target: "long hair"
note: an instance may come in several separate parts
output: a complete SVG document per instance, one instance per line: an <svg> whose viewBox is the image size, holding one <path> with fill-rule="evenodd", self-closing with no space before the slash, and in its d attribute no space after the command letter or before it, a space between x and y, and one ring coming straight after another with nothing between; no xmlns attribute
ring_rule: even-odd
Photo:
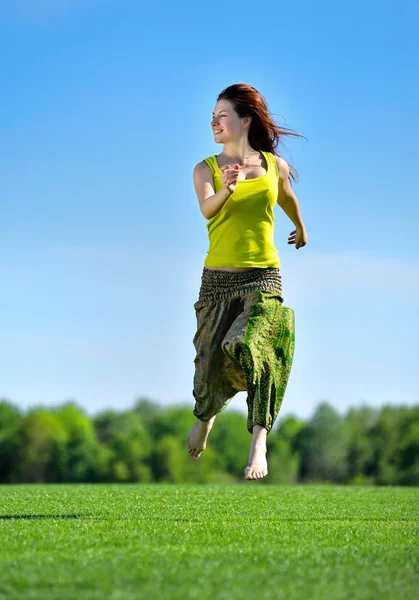
<svg viewBox="0 0 419 600"><path fill-rule="evenodd" d="M278 144L284 145L281 139L285 136L292 136L307 139L303 136L294 132L290 129L277 125L270 114L266 101L259 91L249 84L233 84L224 89L217 97L217 101L221 99L229 100L234 106L236 112L240 118L247 116L251 116L252 120L250 125L248 137L249 143L253 149L270 152L278 156L281 156L276 150ZM296 182L298 182L298 173L295 168L287 162L290 170L290 177Z"/></svg>

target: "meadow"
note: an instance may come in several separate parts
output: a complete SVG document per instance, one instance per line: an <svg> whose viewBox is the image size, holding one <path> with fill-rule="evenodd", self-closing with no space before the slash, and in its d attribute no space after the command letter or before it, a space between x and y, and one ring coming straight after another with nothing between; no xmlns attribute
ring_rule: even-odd
<svg viewBox="0 0 419 600"><path fill-rule="evenodd" d="M264 599L287 600L371 600L379 599L406 600L419 597L419 489L411 487L385 487L314 485L261 485L258 481L237 484L21 484L0 486L0 598L34 600L76 599L81 600L195 599L228 600Z"/></svg>

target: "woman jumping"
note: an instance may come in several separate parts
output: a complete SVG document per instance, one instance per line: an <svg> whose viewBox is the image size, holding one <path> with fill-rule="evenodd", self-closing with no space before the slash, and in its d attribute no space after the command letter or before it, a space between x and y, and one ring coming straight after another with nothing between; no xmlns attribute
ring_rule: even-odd
<svg viewBox="0 0 419 600"><path fill-rule="evenodd" d="M283 306L279 256L274 244L274 207L278 203L295 226L287 241L298 249L306 245L308 239L297 199L291 187L291 179L297 180L286 160L276 154L275 149L284 135L301 136L275 124L262 95L252 85L234 84L223 90L217 99L211 124L216 143L225 145L219 156L208 157L194 167L193 180L201 211L207 221L209 248L204 264L198 301L194 304L197 321L197 328L193 341L196 350L193 395L195 399L194 415L199 419L188 434L189 455L197 460L205 448L208 436L217 414L223 410L238 391L247 391L247 429L252 435L249 460L244 472L246 479L259 479L267 475L266 438L276 419L283 399L293 360L295 334L293 309Z"/></svg>

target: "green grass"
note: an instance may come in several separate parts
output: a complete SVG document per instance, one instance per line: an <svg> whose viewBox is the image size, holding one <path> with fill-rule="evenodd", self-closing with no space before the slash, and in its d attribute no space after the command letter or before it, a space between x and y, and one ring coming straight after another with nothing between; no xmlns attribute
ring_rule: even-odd
<svg viewBox="0 0 419 600"><path fill-rule="evenodd" d="M0 598L34 600L118 600L187 600L191 599L232 600L261 599L308 600L415 599L419 597L419 488L396 488L260 485L256 481L236 485L189 485L24 485L0 486Z"/></svg>

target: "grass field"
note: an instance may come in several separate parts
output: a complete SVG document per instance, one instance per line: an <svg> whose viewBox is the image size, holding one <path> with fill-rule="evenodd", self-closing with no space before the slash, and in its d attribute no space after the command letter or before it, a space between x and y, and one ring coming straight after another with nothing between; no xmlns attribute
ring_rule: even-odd
<svg viewBox="0 0 419 600"><path fill-rule="evenodd" d="M253 481L236 485L189 485L24 485L0 486L0 599L79 600L200 599L223 600L272 599L281 600L376 599L407 600L419 597L419 489L321 486L263 486Z"/></svg>

